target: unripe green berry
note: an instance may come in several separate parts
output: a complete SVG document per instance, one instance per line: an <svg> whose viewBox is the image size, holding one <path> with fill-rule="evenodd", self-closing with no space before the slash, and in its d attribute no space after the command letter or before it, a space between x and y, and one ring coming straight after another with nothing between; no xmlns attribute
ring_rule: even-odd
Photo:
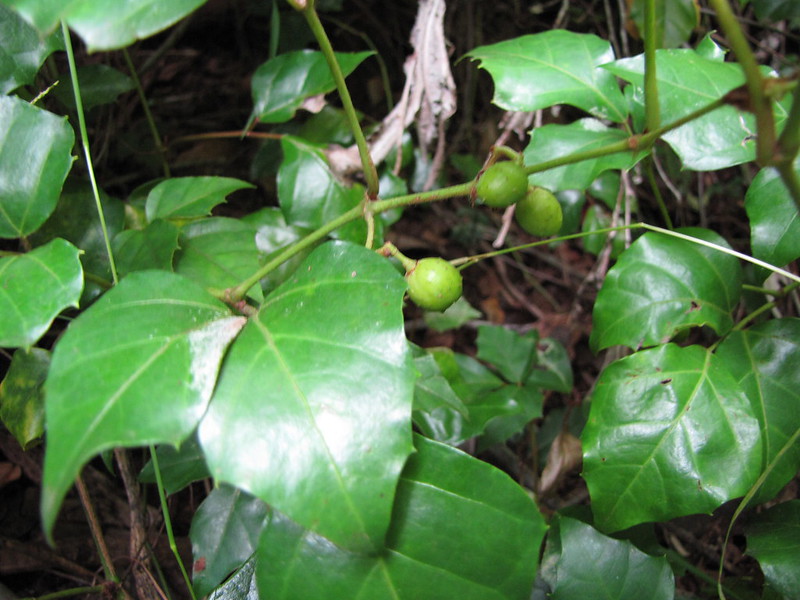
<svg viewBox="0 0 800 600"><path fill-rule="evenodd" d="M550 191L543 188L531 186L524 198L517 203L515 211L516 220L525 231L535 236L545 237L557 234L561 229L563 218L562 208L556 197Z"/></svg>
<svg viewBox="0 0 800 600"><path fill-rule="evenodd" d="M523 198L528 188L528 177L523 167L512 161L503 161L488 167L478 180L476 187L476 192L486 205L495 208L503 208L509 206Z"/></svg>
<svg viewBox="0 0 800 600"><path fill-rule="evenodd" d="M425 310L436 311L443 311L455 302L462 294L462 276L456 268L444 259L436 257L418 260L415 264L406 274L406 278L409 288L409 296L413 302Z"/></svg>

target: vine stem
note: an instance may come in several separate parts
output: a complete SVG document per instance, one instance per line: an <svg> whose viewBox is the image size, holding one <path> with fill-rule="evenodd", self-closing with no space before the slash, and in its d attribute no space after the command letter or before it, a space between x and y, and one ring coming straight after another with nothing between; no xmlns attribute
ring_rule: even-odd
<svg viewBox="0 0 800 600"><path fill-rule="evenodd" d="M350 128L353 134L358 150L367 187L367 196L371 199L377 198L379 191L379 181L376 168L373 161L351 97L345 82L345 78L336 58L334 51L316 10L314 0L308 0L301 10L325 57L337 87ZM296 9L299 4L291 3Z"/></svg>
<svg viewBox="0 0 800 600"><path fill-rule="evenodd" d="M254 273L235 287L226 290L210 289L211 294L227 302L238 302L244 298L248 290L260 280L283 263L320 240L338 228L354 220L365 217L365 213L376 215L391 209L442 200L462 196L471 196L477 180L472 180L468 182L426 192L405 195L383 200L378 200L359 204L286 248ZM525 171L529 175L562 166L621 152L631 152L648 148L661 136L670 131L725 105L725 99L721 98L669 124L647 134L632 136L618 142L612 143L596 149L574 153L569 155L527 167ZM557 239L569 239L583 235L575 235ZM549 240L541 243L549 243L554 240Z"/></svg>
<svg viewBox="0 0 800 600"><path fill-rule="evenodd" d="M646 0L644 14L644 50L645 60L644 83L646 126L649 131L657 130L660 126L660 108L658 94L656 51L660 44L657 31L655 0Z"/></svg>
<svg viewBox="0 0 800 600"><path fill-rule="evenodd" d="M171 177L171 173L169 165L166 158L166 150L157 127L141 82L134 64L127 49L123 48L122 53L138 94L150 131L162 164L162 169L165 177Z"/></svg>
<svg viewBox="0 0 800 600"><path fill-rule="evenodd" d="M191 580L180 556L175 539L172 526L164 488L155 447L151 444L149 448L153 464L157 487L166 531L168 538L170 548L176 559L185 582L191 596L192 600L197 600L196 595Z"/></svg>
<svg viewBox="0 0 800 600"><path fill-rule="evenodd" d="M78 119L82 146L99 220L109 261L112 277L114 285L118 283L118 276L110 240L94 171L90 148L88 141L88 136L75 59L69 31L65 21L60 21L66 49Z"/></svg>
<svg viewBox="0 0 800 600"><path fill-rule="evenodd" d="M756 147L757 161L762 167L771 164L774 157L776 136L771 100L767 95L764 86L764 78L761 73L760 68L740 25L734 14L729 0L708 0L714 10L723 31L744 73L749 96L750 108L756 117L757 133Z"/></svg>

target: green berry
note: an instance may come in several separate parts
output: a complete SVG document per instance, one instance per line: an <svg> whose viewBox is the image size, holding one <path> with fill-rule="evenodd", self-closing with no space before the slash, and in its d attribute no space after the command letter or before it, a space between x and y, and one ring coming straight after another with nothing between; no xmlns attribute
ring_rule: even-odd
<svg viewBox="0 0 800 600"><path fill-rule="evenodd" d="M514 162L504 161L493 165L486 169L477 182L476 189L477 194L487 206L498 208L507 207L523 198L528 188L528 177L523 167Z"/></svg>
<svg viewBox="0 0 800 600"><path fill-rule="evenodd" d="M525 231L535 236L545 237L557 234L561 229L563 217L562 208L556 197L549 191L543 188L531 186L524 198L517 203L515 212L516 220Z"/></svg>
<svg viewBox="0 0 800 600"><path fill-rule="evenodd" d="M436 257L437 258L426 258L416 261L415 265L406 274L410 297L413 302L425 310L438 311L443 311L455 302L462 294L462 276L456 268L444 259Z"/></svg>

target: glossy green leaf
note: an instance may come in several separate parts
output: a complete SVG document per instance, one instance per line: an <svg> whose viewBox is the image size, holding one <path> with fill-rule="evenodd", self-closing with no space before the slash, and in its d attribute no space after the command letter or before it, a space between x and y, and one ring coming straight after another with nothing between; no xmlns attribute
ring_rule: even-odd
<svg viewBox="0 0 800 600"><path fill-rule="evenodd" d="M105 280L108 288L112 281L110 265L102 229L91 187L88 182L69 179L65 185L55 210L43 225L29 237L32 244L41 245L60 237L70 242L82 251L80 257L84 272L90 276L85 278L81 304L87 303L105 290L97 281ZM125 217L125 209L122 202L110 197L101 190L100 195L108 235L112 238L123 229Z"/></svg>
<svg viewBox="0 0 800 600"><path fill-rule="evenodd" d="M73 159L70 153L74 142L74 134L66 119L35 107L15 97L0 97L0 237L11 238L26 236L41 226L55 208L64 181L71 167Z"/></svg>
<svg viewBox="0 0 800 600"><path fill-rule="evenodd" d="M537 359L535 364L525 380L526 384L536 386L544 389L567 393L571 392L573 387L573 375L570 358L565 347L558 340L551 338L543 338L537 345Z"/></svg>
<svg viewBox="0 0 800 600"><path fill-rule="evenodd" d="M205 596L221 583L235 570L242 566L255 551L262 530L266 524L269 509L262 501L238 489L224 485L213 490L204 500L193 517L189 536L192 542L193 568L192 577L194 590L198 597Z"/></svg>
<svg viewBox="0 0 800 600"><path fill-rule="evenodd" d="M253 184L233 178L212 176L204 177L183 177L166 179L155 186L149 193L147 197L145 210L148 221L153 221L158 218L185 219L197 218L208 215L215 206L224 202L226 197L233 192L242 189L253 188Z"/></svg>
<svg viewBox="0 0 800 600"><path fill-rule="evenodd" d="M524 151L525 165L533 165L573 153L594 150L627 139L627 134L619 129L607 127L595 119L588 118L579 120L567 125L553 124L543 126L532 130L529 143ZM586 190L603 172L613 169L631 169L641 157L628 152L623 152L599 157L533 174L529 178L532 183L553 191L570 190Z"/></svg>
<svg viewBox="0 0 800 600"><path fill-rule="evenodd" d="M433 355L419 349L420 354L415 356L414 363L419 375L415 385L413 419L415 424L423 434L434 440L454 445L462 441L460 423L464 418L468 418L468 410L453 390Z"/></svg>
<svg viewBox="0 0 800 600"><path fill-rule="evenodd" d="M423 317L426 326L438 332L459 328L470 321L480 318L483 314L472 306L462 295L458 300L443 312L425 311Z"/></svg>
<svg viewBox="0 0 800 600"><path fill-rule="evenodd" d="M506 381L514 383L523 382L536 362L537 356L537 345L539 341L539 335L537 330L533 329L522 335L505 327L490 325L480 325L478 329L477 346L478 350L477 357L482 360L493 365Z"/></svg>
<svg viewBox="0 0 800 600"><path fill-rule="evenodd" d="M175 271L207 287L222 289L234 286L251 275L260 267L259 254L256 244L256 231L254 227L239 220L223 217L214 217L200 220L185 226L181 232L179 244L181 248L175 259ZM257 302L263 298L260 286L256 285L248 292Z"/></svg>
<svg viewBox="0 0 800 600"><path fill-rule="evenodd" d="M728 500L744 495L760 473L762 457L760 426L749 401L739 384L715 355L698 346L684 347L667 344L616 361L604 369L596 383L588 421L583 432L584 464L583 476L589 488L596 523L602 530L615 531L643 522L660 521L695 513L709 513Z"/></svg>
<svg viewBox="0 0 800 600"><path fill-rule="evenodd" d="M751 229L751 245L753 256L777 266L783 266L800 257L800 214L796 205L776 171L771 168L765 168L758 173L748 188L745 198L745 205ZM795 170L800 177L800 159L795 164Z"/></svg>
<svg viewBox="0 0 800 600"><path fill-rule="evenodd" d="M209 410L198 433L213 477L246 490L292 518L346 548L369 552L382 546L389 519L396 482L411 447L410 422L415 374L404 333L401 305L406 286L404 279L387 260L359 245L331 242L318 247L292 277L268 296L257 316L249 322L229 351Z"/></svg>
<svg viewBox="0 0 800 600"><path fill-rule="evenodd" d="M213 592L208 598L208 600L259 600L259 596L256 582L255 569L255 556L253 556L240 568L236 572L231 578Z"/></svg>
<svg viewBox="0 0 800 600"><path fill-rule="evenodd" d="M800 428L800 320L787 318L770 320L746 330L732 332L718 347L717 356L739 382L753 405L761 426L765 466L778 461L757 494L756 501L766 501L772 498L793 478L800 468L800 445L790 443Z"/></svg>
<svg viewBox="0 0 800 600"><path fill-rule="evenodd" d="M533 111L559 104L571 104L597 117L623 123L627 115L626 103L615 79L598 66L615 59L610 43L594 35L577 33L563 30L552 30L536 34L523 36L491 45L478 47L466 55L480 62L480 67L491 73L495 86L494 103L506 110L519 111Z"/></svg>
<svg viewBox="0 0 800 600"><path fill-rule="evenodd" d="M5 377L0 385L0 420L15 438L23 449L42 436L44 428L44 400L42 386L50 366L50 352L40 348L33 348L29 350L20 349L15 352Z"/></svg>
<svg viewBox="0 0 800 600"><path fill-rule="evenodd" d="M84 463L97 453L115 447L164 443L179 444L191 433L204 413L215 384L218 366L227 346L244 325L245 318L230 316L230 310L199 286L180 276L162 271L140 271L128 276L74 320L55 348L50 372L46 384L46 415L48 431L48 447L45 457L41 508L45 532L50 532L63 496Z"/></svg>
<svg viewBox="0 0 800 600"><path fill-rule="evenodd" d="M0 94L6 94L21 86L32 83L36 74L44 60L53 52L63 47L63 41L55 34L42 39L38 32L27 23L15 12L0 3Z"/></svg>
<svg viewBox="0 0 800 600"><path fill-rule="evenodd" d="M252 118L256 118L265 123L280 123L290 120L306 99L332 91L336 85L325 58L320 51L301 50L283 54L269 60L261 65L255 72L252 79L252 96L254 105ZM373 52L359 52L357 53L336 53L336 57L345 78L365 59Z"/></svg>
<svg viewBox="0 0 800 600"><path fill-rule="evenodd" d="M153 269L172 271L173 256L178 249L178 242L179 230L177 226L165 220L159 219L148 224L143 230L128 229L119 233L113 240L112 247L118 274L122 276L134 271Z"/></svg>
<svg viewBox="0 0 800 600"><path fill-rule="evenodd" d="M672 338L677 331L691 326L707 325L723 336L733 325L731 314L739 299L741 291L741 268L738 260L734 257L688 241L656 233L648 233L635 241L619 258L618 262L609 270L594 307L593 318L594 325L590 340L593 348L598 350L615 345L624 345L633 349L662 343ZM681 230L685 234L727 247L726 242L714 232L696 228Z"/></svg>
<svg viewBox="0 0 800 600"><path fill-rule="evenodd" d="M786 19L796 19L800 18L800 5L794 0L750 0L759 19L778 21Z"/></svg>
<svg viewBox="0 0 800 600"><path fill-rule="evenodd" d="M258 550L257 581L262 600L348 599L359 600L425 600L457 598L461 600L527 600L531 594L540 545L547 526L534 504L520 487L504 473L454 449L417 436L414 441L418 452L411 456L400 481L386 548L382 553L370 556L351 553L276 514L265 531Z"/></svg>
<svg viewBox="0 0 800 600"><path fill-rule="evenodd" d="M552 546L558 549L553 559L557 561L552 572L546 578L551 590L547 597L556 600L582 600L601 597L610 600L670 600L674 597L675 583L671 568L665 557L650 556L639 550L629 541L620 541L604 535L589 525L574 519L561 516L552 527L548 539L548 551Z"/></svg>
<svg viewBox="0 0 800 600"><path fill-rule="evenodd" d="M661 48L665 47L672 48L680 46L687 42L695 29L699 24L700 10L697 0L656 0L654 4L657 35L657 47ZM632 0L629 4L630 18L635 24L641 38L644 34L644 26L645 0Z"/></svg>
<svg viewBox="0 0 800 600"><path fill-rule="evenodd" d="M312 230L287 224L282 212L278 207L266 207L242 218L241 221L256 227L255 241L260 257L261 264L265 264L277 256L283 249L304 237ZM308 255L314 246L300 252L269 273L261 282L262 288L266 291L270 291L288 278Z"/></svg>
<svg viewBox="0 0 800 600"><path fill-rule="evenodd" d="M125 47L135 41L152 35L172 25L206 2L205 0L132 0L1 0L7 5L15 9L39 30L45 32L53 30L62 19L83 38L90 50L107 50Z"/></svg>
<svg viewBox="0 0 800 600"><path fill-rule="evenodd" d="M537 386L529 384L520 385L507 383L495 375L486 367L474 359L465 355L455 354L454 359L458 368L457 372L449 377L452 388L462 400L469 411L467 420L448 409L447 420L442 424L452 431L451 436L459 438L459 442L478 435L483 435L485 445L507 440L511 435L519 432L531 420L542 415L542 394Z"/></svg>
<svg viewBox="0 0 800 600"><path fill-rule="evenodd" d="M757 559L767 582L786 599L793 600L800 598L800 547L800 500L791 500L775 506L751 518L746 525L745 532L747 536L747 553Z"/></svg>
<svg viewBox="0 0 800 600"><path fill-rule="evenodd" d="M159 445L156 450L162 481L166 494L170 495L178 492L194 482L211 477L205 462L203 454L195 435L188 437L178 448L169 444ZM146 483L157 483L153 461L149 460L139 474L139 481Z"/></svg>
<svg viewBox="0 0 800 600"><path fill-rule="evenodd" d="M305 142L299 138L284 136L281 141L284 157L278 173L277 181L280 206L288 223L296 226L315 229L325 224L359 204L363 198L363 188L357 185L347 189L332 172L322 150ZM366 227L361 219L334 232L338 238L361 243L366 239Z"/></svg>
<svg viewBox="0 0 800 600"><path fill-rule="evenodd" d="M708 105L745 82L741 67L734 63L708 59L689 49L657 50L656 59L661 120L665 125ZM724 168L755 160L755 123L752 115L740 112L730 106L725 106L665 134L663 138L680 157L684 168L696 170L712 170ZM623 59L604 66L612 73L635 85L635 101L643 102L644 59L642 54L635 57Z"/></svg>
<svg viewBox="0 0 800 600"><path fill-rule="evenodd" d="M78 256L80 252L66 240L56 239L46 245L22 255L0 258L0 347L32 347L49 328L54 318L67 307L77 307L83 285L83 274Z"/></svg>

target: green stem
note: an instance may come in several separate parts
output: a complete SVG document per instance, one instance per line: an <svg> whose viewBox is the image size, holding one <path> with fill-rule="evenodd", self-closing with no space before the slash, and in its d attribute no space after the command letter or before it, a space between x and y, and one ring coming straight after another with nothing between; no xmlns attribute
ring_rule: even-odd
<svg viewBox="0 0 800 600"><path fill-rule="evenodd" d="M323 238L336 229L352 221L365 216L365 210L374 215L396 208L437 201L462 196L471 196L475 186L475 179L468 182L417 194L410 194L388 199L370 202L365 206L361 204L351 209L287 248L249 277L233 288L226 290L209 290L212 294L226 301L236 302L244 298L248 290L265 276L284 262ZM531 174L589 159L621 152L644 151L662 135L724 105L722 98L653 132L638 136L632 136L623 140L595 149L576 153L534 165L525 168L526 173ZM575 237L582 237L586 234L578 234L574 236L566 236L519 247L523 248ZM608 229L612 231L639 227L634 225ZM598 230L588 234L602 233L606 230Z"/></svg>
<svg viewBox="0 0 800 600"><path fill-rule="evenodd" d="M642 228L692 242L718 251L733 256L737 258L766 269L772 272L780 274L795 282L800 283L800 277L766 262L726 247L684 234L643 223L637 224Z"/></svg>
<svg viewBox="0 0 800 600"><path fill-rule="evenodd" d="M122 51L127 67L132 78L138 95L157 151L160 157L164 174L167 178L171 177L170 167L166 159L166 150L160 135L136 69L127 50L123 48Z"/></svg>
<svg viewBox="0 0 800 600"><path fill-rule="evenodd" d="M60 598L64 598L78 595L89 594L99 594L108 592L108 585L98 585L96 586L89 586L73 588L51 593L36 597L23 598L22 600L54 600Z"/></svg>
<svg viewBox="0 0 800 600"><path fill-rule="evenodd" d="M764 86L764 78L761 73L759 65L733 12L729 0L709 0L709 3L716 13L720 25L744 73L746 80L746 85L749 95L750 107L755 115L757 128L757 162L764 167L772 162L775 150L776 133L771 101L766 94Z"/></svg>
<svg viewBox="0 0 800 600"><path fill-rule="evenodd" d="M655 0L646 0L644 15L644 48L645 62L644 81L646 130L652 131L660 128L660 108L658 94L656 51L660 44L657 28Z"/></svg>
<svg viewBox="0 0 800 600"><path fill-rule="evenodd" d="M720 564L717 576L717 588L719 597L723 600L726 598L724 593L722 584L724 561L727 550L728 542L735 522L753 498L769 476L775 467L789 450L793 449L800 438L800 429L797 429L793 434L783 445L780 449L766 466L757 480L740 502L737 508L731 518L722 547L722 554L720 558Z"/></svg>
<svg viewBox="0 0 800 600"><path fill-rule="evenodd" d="M63 20L61 24L68 59L75 100L82 146L86 162L86 166L89 176L99 220L109 261L112 277L114 284L118 283L118 276L108 231L93 167L84 112L77 73L75 58L68 27Z"/></svg>
<svg viewBox="0 0 800 600"><path fill-rule="evenodd" d="M192 600L197 600L192 583L181 558L175 540L165 493L155 447L150 444L150 453L153 464L163 517L170 548L175 556Z"/></svg>
<svg viewBox="0 0 800 600"><path fill-rule="evenodd" d="M336 229L362 216L363 212L362 205L359 204L316 230L297 242L287 247L274 258L264 265L260 269L237 286L224 292L214 294L224 299L235 301L241 300L252 286L258 283L263 277L294 256L322 239Z"/></svg>
<svg viewBox="0 0 800 600"><path fill-rule="evenodd" d="M345 82L345 78L336 58L333 48L316 11L313 0L308 0L302 12L325 57L337 87L349 125L353 134L358 149L367 186L367 196L372 199L377 198L379 190L379 181L376 168L373 161L351 97Z"/></svg>

